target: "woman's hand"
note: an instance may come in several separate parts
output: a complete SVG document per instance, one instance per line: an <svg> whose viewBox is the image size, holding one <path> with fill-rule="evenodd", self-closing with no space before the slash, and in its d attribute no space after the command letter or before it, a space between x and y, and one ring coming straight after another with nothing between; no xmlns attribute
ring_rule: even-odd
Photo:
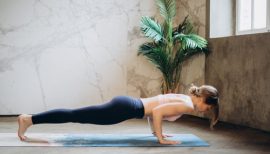
<svg viewBox="0 0 270 154"><path fill-rule="evenodd" d="M159 141L160 144L178 144L182 143L179 141L167 140L163 138L170 137L172 137L172 135L166 135L162 134L162 139L160 140ZM151 133L155 136L156 136L156 133L155 132Z"/></svg>
<svg viewBox="0 0 270 154"><path fill-rule="evenodd" d="M160 142L158 143L163 144L170 144L168 145L180 144L181 142L180 141L176 141L163 139L158 141Z"/></svg>

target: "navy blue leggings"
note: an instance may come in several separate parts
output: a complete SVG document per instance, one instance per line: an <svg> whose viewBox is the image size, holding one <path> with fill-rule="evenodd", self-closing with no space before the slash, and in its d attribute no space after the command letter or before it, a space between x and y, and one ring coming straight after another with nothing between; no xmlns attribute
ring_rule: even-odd
<svg viewBox="0 0 270 154"><path fill-rule="evenodd" d="M128 96L116 96L109 101L105 103L98 105L94 105L80 108L72 109L55 109L35 114L32 115L32 120L33 124L52 123L64 123L68 122L81 123L86 123L104 125L109 125L119 123L126 120L134 118L138 119L142 119L144 115L144 107L141 100L139 98L135 98Z"/></svg>

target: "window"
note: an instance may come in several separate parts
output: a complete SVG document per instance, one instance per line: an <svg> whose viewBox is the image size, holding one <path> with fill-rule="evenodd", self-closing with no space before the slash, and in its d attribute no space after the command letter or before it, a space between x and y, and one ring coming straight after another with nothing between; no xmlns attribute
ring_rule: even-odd
<svg viewBox="0 0 270 154"><path fill-rule="evenodd" d="M246 34L256 33L265 32L269 32L270 30L270 14L270 0L237 0L236 9L236 33L237 35Z"/></svg>
<svg viewBox="0 0 270 154"><path fill-rule="evenodd" d="M234 20L235 22L234 11L235 13L234 8L233 10L236 1L234 0L207 0L207 6L209 9L209 27L209 38L216 38L232 36L235 34L235 27Z"/></svg>

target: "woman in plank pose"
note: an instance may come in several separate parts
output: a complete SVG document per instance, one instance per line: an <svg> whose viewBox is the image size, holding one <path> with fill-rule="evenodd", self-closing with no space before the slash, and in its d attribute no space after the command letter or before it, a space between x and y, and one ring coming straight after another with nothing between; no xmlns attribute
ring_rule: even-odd
<svg viewBox="0 0 270 154"><path fill-rule="evenodd" d="M48 123L65 123L69 122L78 123L85 123L103 125L110 125L119 123L126 120L134 118L139 119L147 118L150 127L152 131L152 134L156 136L160 144L177 144L181 142L170 140L166 140L165 138L170 136L162 134L162 120L174 121L179 118L183 114L190 114L193 112L203 112L212 111L213 115L210 126L211 130L216 123L217 123L219 110L218 95L217 89L209 85L203 85L199 87L192 84L189 90L189 95L172 93L166 94L160 94L152 97L144 98L136 98L129 96L116 96L109 101L99 105L95 105L73 109L55 109L31 115L29 114L21 114L18 118L18 122L19 126L18 131L18 136L22 141L26 139L25 133L27 129L32 125Z"/></svg>

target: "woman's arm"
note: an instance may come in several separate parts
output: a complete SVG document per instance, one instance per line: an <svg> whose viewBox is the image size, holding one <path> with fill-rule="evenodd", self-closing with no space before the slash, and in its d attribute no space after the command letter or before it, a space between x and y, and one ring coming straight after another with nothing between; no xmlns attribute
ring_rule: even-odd
<svg viewBox="0 0 270 154"><path fill-rule="evenodd" d="M152 134L155 136L156 136L156 133L153 127L153 119L149 117L147 117L148 119L148 123L151 129ZM163 139L164 138L168 137L172 137L172 135L166 135L162 134Z"/></svg>
<svg viewBox="0 0 270 154"><path fill-rule="evenodd" d="M153 126L153 120L149 117L147 117L148 123L152 133L153 135L155 132Z"/></svg>
<svg viewBox="0 0 270 154"><path fill-rule="evenodd" d="M153 127L154 129L159 142L162 144L175 144L179 143L179 142L167 140L163 139L162 134L162 118L165 116L173 116L189 112L191 111L191 108L190 108L186 106L181 103L171 103L167 104L163 104L156 107L152 110L153 120Z"/></svg>

